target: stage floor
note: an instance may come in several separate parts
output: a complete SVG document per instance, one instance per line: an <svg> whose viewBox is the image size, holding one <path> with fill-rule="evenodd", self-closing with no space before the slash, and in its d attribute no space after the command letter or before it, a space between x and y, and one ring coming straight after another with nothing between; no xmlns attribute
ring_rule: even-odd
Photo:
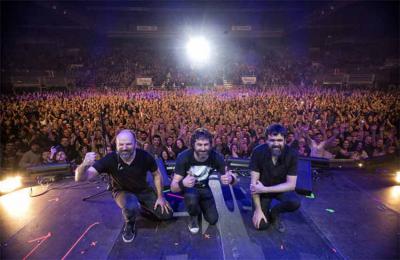
<svg viewBox="0 0 400 260"><path fill-rule="evenodd" d="M280 233L271 228L265 231L256 231L251 226L251 206L249 188L249 178L241 177L240 184L233 189L213 183L220 217L217 225L209 226L203 221L200 234L192 235L187 228L187 215L184 209L182 199L166 193L176 211L174 220L164 222L158 222L140 216L137 223L138 231L136 239L131 243L124 243L121 238L123 222L120 210L113 201L109 192L89 201L82 201L83 197L93 194L104 189L106 184L101 181L82 183L76 183L71 180L65 180L49 185L57 188L37 197L29 198L29 187L0 197L1 259L308 259L400 259L400 186L395 187L390 174L382 175L366 173L361 170L344 171L345 170L320 173L314 181L314 192L312 197L301 196L302 206L297 212L283 215L283 219L286 226L286 233ZM39 193L46 188L38 186L33 188L34 195Z"/></svg>

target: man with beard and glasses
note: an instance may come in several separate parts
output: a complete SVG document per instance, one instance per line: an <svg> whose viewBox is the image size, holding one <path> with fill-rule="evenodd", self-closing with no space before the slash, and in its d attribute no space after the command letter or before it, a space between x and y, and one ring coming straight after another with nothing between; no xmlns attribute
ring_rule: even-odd
<svg viewBox="0 0 400 260"><path fill-rule="evenodd" d="M266 229L271 224L280 232L284 232L285 228L280 218L280 213L296 211L300 206L300 201L294 191L296 186L298 157L297 153L285 143L285 139L287 131L281 124L273 124L266 129L267 143L257 146L253 151L250 164L251 174L251 182L250 189L252 193L253 203L253 216L252 220L256 229L261 230ZM279 201L275 206L271 207L271 203L273 199Z"/></svg>
<svg viewBox="0 0 400 260"><path fill-rule="evenodd" d="M114 200L121 209L125 221L122 236L124 242L132 242L136 235L136 231L135 220L140 210L140 206L148 213L160 220L166 220L172 218L172 210L163 195L162 188L162 178L154 158L148 152L137 148L137 144L135 134L129 130L122 130L116 137L116 146L117 152L112 152L108 154L100 160L95 161L96 154L92 152L87 153L83 162L75 171L75 180L80 181L92 178L100 173L106 173L110 175L111 179L112 192ZM146 179L148 170L151 172L154 180L155 191L149 185Z"/></svg>
<svg viewBox="0 0 400 260"><path fill-rule="evenodd" d="M199 232L199 218L201 213L203 213L205 220L212 225L216 224L218 220L218 213L213 195L208 183L210 175L215 171L221 174L220 180L223 185L233 184L236 182L236 178L231 171L225 171L224 156L212 149L212 136L205 128L200 128L193 133L190 140L191 148L181 152L176 160L175 173L171 185L172 192L178 192L182 191L184 195L184 202L190 216L188 228L191 233L195 234Z"/></svg>

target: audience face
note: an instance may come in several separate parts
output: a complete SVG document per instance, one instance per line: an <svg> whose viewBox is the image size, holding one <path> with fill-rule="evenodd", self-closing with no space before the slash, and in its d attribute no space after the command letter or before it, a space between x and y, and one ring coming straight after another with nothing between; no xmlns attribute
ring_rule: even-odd
<svg viewBox="0 0 400 260"><path fill-rule="evenodd" d="M317 134L315 137L315 141L318 143L322 142L323 138L322 134Z"/></svg>
<svg viewBox="0 0 400 260"><path fill-rule="evenodd" d="M177 139L176 142L176 146L180 149L182 149L184 146L184 144L182 140L181 139Z"/></svg>
<svg viewBox="0 0 400 260"><path fill-rule="evenodd" d="M153 143L151 143L155 146L160 146L161 144L161 139L158 137L154 137L153 139Z"/></svg>
<svg viewBox="0 0 400 260"><path fill-rule="evenodd" d="M161 154L161 158L165 161L169 160L169 156L167 151L165 150L163 150Z"/></svg>
<svg viewBox="0 0 400 260"><path fill-rule="evenodd" d="M60 145L61 143L61 146L66 147L70 146L69 145L69 143L68 138L64 137L61 139Z"/></svg>
<svg viewBox="0 0 400 260"><path fill-rule="evenodd" d="M286 138L287 143L291 143L294 139L294 134L293 133L289 133L287 136L287 140Z"/></svg>
<svg viewBox="0 0 400 260"><path fill-rule="evenodd" d="M231 155L237 154L239 149L238 150L238 146L236 144L232 144L230 148L231 152Z"/></svg>
<svg viewBox="0 0 400 260"><path fill-rule="evenodd" d="M261 145L266 143L265 139L264 138L260 138L258 141L258 144Z"/></svg>
<svg viewBox="0 0 400 260"><path fill-rule="evenodd" d="M43 162L47 162L50 158L50 152L49 151L46 151L42 152L42 160Z"/></svg>
<svg viewBox="0 0 400 260"><path fill-rule="evenodd" d="M344 150L348 150L349 148L349 144L350 146L349 141L346 140L344 141L342 146Z"/></svg>
<svg viewBox="0 0 400 260"><path fill-rule="evenodd" d="M32 144L31 147L31 151L35 153L39 153L40 149L40 146L37 144Z"/></svg>
<svg viewBox="0 0 400 260"><path fill-rule="evenodd" d="M66 157L67 159L65 152L63 151L58 151L55 156L55 159L57 163L65 163L66 161Z"/></svg>

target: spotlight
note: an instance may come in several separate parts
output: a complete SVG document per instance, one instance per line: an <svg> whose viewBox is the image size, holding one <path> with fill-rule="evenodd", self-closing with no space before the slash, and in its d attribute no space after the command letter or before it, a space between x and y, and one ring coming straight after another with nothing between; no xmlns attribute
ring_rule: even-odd
<svg viewBox="0 0 400 260"><path fill-rule="evenodd" d="M209 60L210 52L210 48L209 44L205 38L201 36L197 37L195 37L190 39L186 46L187 55L193 63L205 63Z"/></svg>
<svg viewBox="0 0 400 260"><path fill-rule="evenodd" d="M358 167L361 168L363 167L363 163L359 162L361 163L358 163Z"/></svg>
<svg viewBox="0 0 400 260"><path fill-rule="evenodd" d="M398 184L400 184L400 171L398 171L397 170L395 179Z"/></svg>
<svg viewBox="0 0 400 260"><path fill-rule="evenodd" d="M0 181L0 193L7 193L12 191L22 186L21 177L19 176L15 176L13 177L9 177L2 181Z"/></svg>

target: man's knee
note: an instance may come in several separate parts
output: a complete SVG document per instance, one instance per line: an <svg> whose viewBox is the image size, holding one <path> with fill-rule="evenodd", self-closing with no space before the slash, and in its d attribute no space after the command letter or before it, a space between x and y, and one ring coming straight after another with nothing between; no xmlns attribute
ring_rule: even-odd
<svg viewBox="0 0 400 260"><path fill-rule="evenodd" d="M196 193L192 192L188 192L184 194L184 199L186 204L198 204L199 200L199 195Z"/></svg>
<svg viewBox="0 0 400 260"><path fill-rule="evenodd" d="M209 214L205 214L204 217L209 224L211 225L215 225L218 221L219 217L218 213L214 212L216 213Z"/></svg>
<svg viewBox="0 0 400 260"><path fill-rule="evenodd" d="M199 209L199 198L198 194L192 193L185 193L184 198L185 205L189 212L190 211L196 211L196 213Z"/></svg>
<svg viewBox="0 0 400 260"><path fill-rule="evenodd" d="M132 198L127 200L124 206L124 210L125 209L129 211L135 211L135 212L139 210L140 208L140 206L136 198Z"/></svg>
<svg viewBox="0 0 400 260"><path fill-rule="evenodd" d="M291 211L294 211L298 209L301 205L301 203L299 199L295 199L290 201L289 201L288 205Z"/></svg>
<svg viewBox="0 0 400 260"><path fill-rule="evenodd" d="M263 220L261 220L261 221L258 228L256 226L255 229L260 230L264 230L268 229L268 228L270 224L266 222Z"/></svg>
<svg viewBox="0 0 400 260"><path fill-rule="evenodd" d="M173 213L172 209L167 212L165 211L162 213L157 214L157 218L160 220L168 220L173 218Z"/></svg>

